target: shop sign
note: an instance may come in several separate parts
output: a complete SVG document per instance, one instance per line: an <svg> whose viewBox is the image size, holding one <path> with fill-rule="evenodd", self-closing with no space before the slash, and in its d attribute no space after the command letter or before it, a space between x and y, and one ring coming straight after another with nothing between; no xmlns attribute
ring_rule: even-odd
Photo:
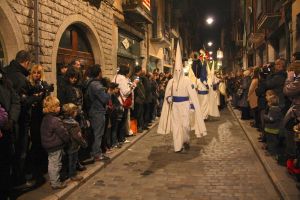
<svg viewBox="0 0 300 200"><path fill-rule="evenodd" d="M128 49L130 45L128 40L126 37L122 42L123 45L125 49Z"/></svg>

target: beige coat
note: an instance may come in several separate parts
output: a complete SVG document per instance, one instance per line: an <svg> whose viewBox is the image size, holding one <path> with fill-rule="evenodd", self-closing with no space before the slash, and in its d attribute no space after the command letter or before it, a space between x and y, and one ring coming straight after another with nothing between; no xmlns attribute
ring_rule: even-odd
<svg viewBox="0 0 300 200"><path fill-rule="evenodd" d="M254 79L252 79L251 84L249 88L248 97L248 99L247 99L249 103L251 109L256 108L258 105L258 98L255 92L255 91L258 86L258 79L256 78Z"/></svg>

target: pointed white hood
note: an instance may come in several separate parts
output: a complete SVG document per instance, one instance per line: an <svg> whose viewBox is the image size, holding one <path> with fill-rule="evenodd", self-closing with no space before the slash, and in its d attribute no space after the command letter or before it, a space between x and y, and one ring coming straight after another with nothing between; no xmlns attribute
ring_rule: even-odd
<svg viewBox="0 0 300 200"><path fill-rule="evenodd" d="M174 75L173 77L174 81L178 81L179 80L182 75L183 77L183 66L181 52L179 42L179 40L177 44L176 55L175 62L174 71Z"/></svg>

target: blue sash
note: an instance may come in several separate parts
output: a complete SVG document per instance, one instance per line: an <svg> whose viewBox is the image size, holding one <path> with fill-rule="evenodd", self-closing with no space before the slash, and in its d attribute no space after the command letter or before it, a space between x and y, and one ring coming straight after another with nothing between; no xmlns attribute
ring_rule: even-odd
<svg viewBox="0 0 300 200"><path fill-rule="evenodd" d="M181 96L173 96L173 102L177 102L175 103L180 102L188 101L189 99L189 97Z"/></svg>
<svg viewBox="0 0 300 200"><path fill-rule="evenodd" d="M206 91L198 90L198 94L203 95L207 95L208 93L208 91Z"/></svg>

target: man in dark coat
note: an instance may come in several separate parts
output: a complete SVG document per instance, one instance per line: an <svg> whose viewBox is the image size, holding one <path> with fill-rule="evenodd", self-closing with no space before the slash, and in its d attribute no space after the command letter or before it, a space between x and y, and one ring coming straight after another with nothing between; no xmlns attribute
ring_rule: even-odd
<svg viewBox="0 0 300 200"><path fill-rule="evenodd" d="M273 90L279 98L279 106L283 109L284 109L285 105L285 98L283 93L283 89L287 75L286 70L285 72L286 66L286 62L284 59L280 58L275 61L275 64L274 73L269 76L266 81L265 89L268 90ZM286 110L283 110L284 112L285 114Z"/></svg>
<svg viewBox="0 0 300 200"><path fill-rule="evenodd" d="M1 110L5 112L7 116L5 120L1 123L0 128L0 199L5 199L12 198L11 193L11 189L12 185L11 180L12 157L14 152L14 147L13 142L15 138L14 126L17 122L19 117L20 109L20 103L19 96L15 92L12 87L12 86L1 69L0 70L0 102Z"/></svg>
<svg viewBox="0 0 300 200"><path fill-rule="evenodd" d="M13 88L20 97L21 105L21 110L20 115L18 121L18 125L16 139L15 144L16 152L14 160L14 168L15 166L14 177L15 185L21 186L21 188L26 187L30 187L34 184L29 182L25 183L25 173L32 173L30 172L25 172L27 152L28 152L30 120L30 110L33 103L40 100L41 96L35 96L31 94L30 84L26 77L29 75L29 69L31 61L31 56L29 52L22 50L17 53L15 60L12 60L9 66L5 67L4 71L6 74L8 79L11 81Z"/></svg>
<svg viewBox="0 0 300 200"><path fill-rule="evenodd" d="M134 116L135 116L137 120L138 132L143 132L144 122L144 105L146 98L145 89L143 84L140 80L137 84L136 88L134 91ZM142 73L142 69L140 66L136 66L135 69L135 73L134 80L139 80Z"/></svg>

